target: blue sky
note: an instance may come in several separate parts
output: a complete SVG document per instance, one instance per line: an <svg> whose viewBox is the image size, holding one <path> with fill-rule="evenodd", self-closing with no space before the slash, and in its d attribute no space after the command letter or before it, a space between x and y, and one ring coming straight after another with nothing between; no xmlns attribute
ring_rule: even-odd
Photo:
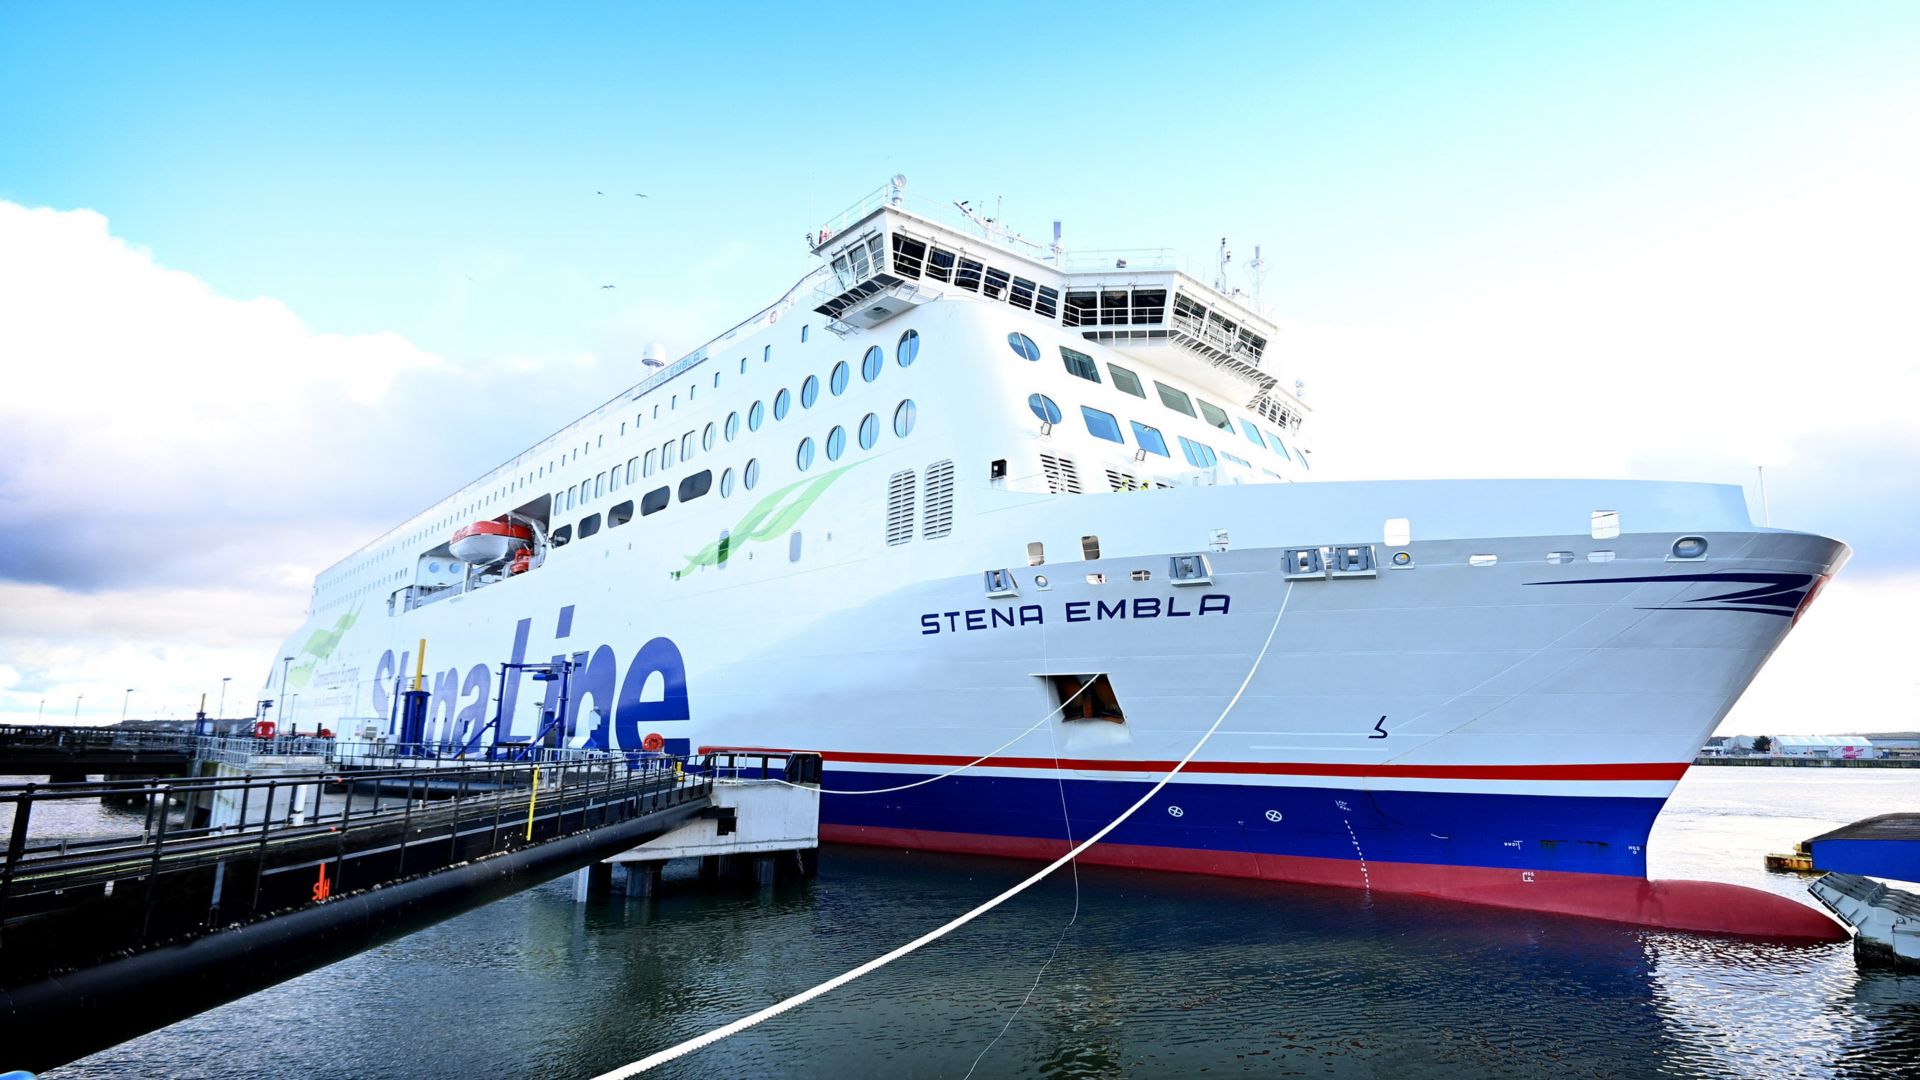
<svg viewBox="0 0 1920 1080"><path fill-rule="evenodd" d="M1920 587L1920 364L1911 318L1920 237L1920 4L1031 5L707 6L84 5L0 2L0 360L18 391L0 409L14 452L0 467L0 527L23 537L1 578L0 715L138 667L143 685L254 670L298 617L312 573L374 532L635 381L643 342L684 352L770 301L810 267L800 236L898 171L916 194L975 200L1037 239L1062 217L1070 249L1174 245L1204 259L1226 235L1242 263L1262 245L1285 376L1306 379L1327 476L1622 475L1746 482L1767 463L1775 523L1842 535L1858 549L1850 571L1781 656L1770 696L1804 712L1834 664L1860 665L1854 703L1913 727L1920 691L1863 670L1907 663ZM147 565L112 557L113 537L184 517L225 524L203 550ZM424 406L471 421L465 446L410 431L399 410ZM85 478L125 474L140 482L96 492ZM89 442L103 417L125 446ZM205 611L199 626L167 621L178 610ZM94 390L69 409L73 378ZM316 536L316 505L336 524Z"/></svg>

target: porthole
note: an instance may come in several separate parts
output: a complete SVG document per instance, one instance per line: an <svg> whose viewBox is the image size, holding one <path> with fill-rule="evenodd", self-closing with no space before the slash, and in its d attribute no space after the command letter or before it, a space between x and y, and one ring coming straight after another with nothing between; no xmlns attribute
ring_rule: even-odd
<svg viewBox="0 0 1920 1080"><path fill-rule="evenodd" d="M800 395L800 401L803 408L809 409L817 402L819 391L819 382L816 376L809 375L802 384Z"/></svg>
<svg viewBox="0 0 1920 1080"><path fill-rule="evenodd" d="M902 334L896 350L897 361L901 367L906 367L911 365L917 357L920 339L916 330L909 329Z"/></svg>
<svg viewBox="0 0 1920 1080"><path fill-rule="evenodd" d="M832 394L838 396L844 393L850 383L850 370L848 364L843 361L836 364L831 373L829 383Z"/></svg>
<svg viewBox="0 0 1920 1080"><path fill-rule="evenodd" d="M897 407L893 420L893 427L897 436L903 438L907 437L913 429L917 418L915 404L910 398L902 401Z"/></svg>
<svg viewBox="0 0 1920 1080"><path fill-rule="evenodd" d="M750 407L747 420L749 431L758 431L764 419L765 410L763 402L755 401Z"/></svg>
<svg viewBox="0 0 1920 1080"><path fill-rule="evenodd" d="M709 451L715 446L717 430L715 424L709 422L704 429L701 438L702 449Z"/></svg>
<svg viewBox="0 0 1920 1080"><path fill-rule="evenodd" d="M835 426L828 435L825 441L825 452L829 461L837 461L845 451L846 435L843 427Z"/></svg>
<svg viewBox="0 0 1920 1080"><path fill-rule="evenodd" d="M862 449L872 449L877 441L878 422L876 414L869 413L862 420L859 427L859 444Z"/></svg>
<svg viewBox="0 0 1920 1080"><path fill-rule="evenodd" d="M1031 411L1040 419L1050 424L1058 424L1062 418L1062 414L1056 403L1045 395L1036 393L1029 396L1028 404Z"/></svg>
<svg viewBox="0 0 1920 1080"><path fill-rule="evenodd" d="M807 471L813 462L815 450L813 441L809 436L801 440L796 452L796 466L801 471Z"/></svg>
<svg viewBox="0 0 1920 1080"><path fill-rule="evenodd" d="M884 355L879 346L871 346L863 357L862 374L864 382L872 382L877 378L883 368L884 360Z"/></svg>
<svg viewBox="0 0 1920 1080"><path fill-rule="evenodd" d="M732 492L734 481L734 471L730 467L722 471L719 486L719 491L723 498L729 497Z"/></svg>
<svg viewBox="0 0 1920 1080"><path fill-rule="evenodd" d="M790 410L792 397L790 391L784 388L778 392L774 401L773 412L776 421L784 420Z"/></svg>
<svg viewBox="0 0 1920 1080"><path fill-rule="evenodd" d="M1015 332L1008 335L1008 341L1010 346L1016 354L1029 361L1037 361L1040 357L1040 351L1036 343L1029 337L1023 333Z"/></svg>
<svg viewBox="0 0 1920 1080"><path fill-rule="evenodd" d="M742 481L744 490L751 490L756 486L759 476L759 467L757 459L750 459L743 470Z"/></svg>
<svg viewBox="0 0 1920 1080"><path fill-rule="evenodd" d="M740 417L738 412L731 412L725 421L724 432L725 439L730 442L736 438L740 427Z"/></svg>

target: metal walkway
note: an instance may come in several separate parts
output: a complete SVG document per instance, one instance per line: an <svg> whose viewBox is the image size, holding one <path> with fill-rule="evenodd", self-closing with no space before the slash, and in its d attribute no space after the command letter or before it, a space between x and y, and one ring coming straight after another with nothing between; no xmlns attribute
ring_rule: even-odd
<svg viewBox="0 0 1920 1080"><path fill-rule="evenodd" d="M333 768L261 777L201 778L0 786L0 820L11 818L0 886L0 1047L9 1048L0 1068L54 1066L584 866L663 834L704 811L713 783L667 758L575 753L547 763L430 763L424 768ZM144 829L133 835L59 839L34 823L59 821L61 806L86 799L148 806ZM191 828L176 823L206 816L215 824Z"/></svg>
<svg viewBox="0 0 1920 1080"><path fill-rule="evenodd" d="M77 779L84 774L181 773L189 768L195 756L196 740L192 735L113 728L0 725L0 773L13 775L70 774Z"/></svg>

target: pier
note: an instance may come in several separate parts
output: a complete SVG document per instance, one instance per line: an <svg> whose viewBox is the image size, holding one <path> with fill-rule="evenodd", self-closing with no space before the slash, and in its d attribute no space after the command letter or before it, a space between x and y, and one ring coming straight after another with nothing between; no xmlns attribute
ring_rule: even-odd
<svg viewBox="0 0 1920 1080"><path fill-rule="evenodd" d="M1860 966L1901 968L1920 971L1920 894L1894 888L1873 878L1920 882L1920 813L1897 813L1868 818L1810 839L1802 845L1809 853L1813 870L1827 872L1808 887L1811 894L1854 929L1855 956Z"/></svg>
<svg viewBox="0 0 1920 1080"><path fill-rule="evenodd" d="M589 867L692 824L713 841L704 852L679 843L674 852L720 860L739 829L739 773L756 771L771 778L793 771L785 757L747 769L734 760L721 769L659 755L517 748L535 760L470 760L457 753L419 760L417 750L318 756L279 754L249 759L253 740L203 740L185 768L217 775L0 785L0 817L10 817L0 888L0 1046L8 1049L0 1067L45 1070L572 871L589 879L609 874ZM122 836L76 838L36 834L35 821L54 819L57 805L88 799L146 808L140 832ZM729 789L726 806L714 807L716 783Z"/></svg>
<svg viewBox="0 0 1920 1080"><path fill-rule="evenodd" d="M186 773L195 759L198 740L194 735L108 727L12 726L0 726L0 775L47 775L58 780L78 780L89 774L114 775L136 774L165 775Z"/></svg>

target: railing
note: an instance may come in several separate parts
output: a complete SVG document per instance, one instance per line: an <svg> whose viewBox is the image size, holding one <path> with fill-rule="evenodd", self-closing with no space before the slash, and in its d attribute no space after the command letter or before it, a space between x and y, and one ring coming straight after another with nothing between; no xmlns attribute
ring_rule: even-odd
<svg viewBox="0 0 1920 1080"><path fill-rule="evenodd" d="M133 729L90 727L65 727L54 725L0 726L0 756L9 752L32 751L39 752L56 751L74 754L102 752L176 752L193 749L195 736L190 733L161 732Z"/></svg>
<svg viewBox="0 0 1920 1080"><path fill-rule="evenodd" d="M1062 259L1062 269L1069 273L1089 273L1105 270L1188 270L1192 260L1183 257L1176 248L1157 248L1103 249L1069 252Z"/></svg>

